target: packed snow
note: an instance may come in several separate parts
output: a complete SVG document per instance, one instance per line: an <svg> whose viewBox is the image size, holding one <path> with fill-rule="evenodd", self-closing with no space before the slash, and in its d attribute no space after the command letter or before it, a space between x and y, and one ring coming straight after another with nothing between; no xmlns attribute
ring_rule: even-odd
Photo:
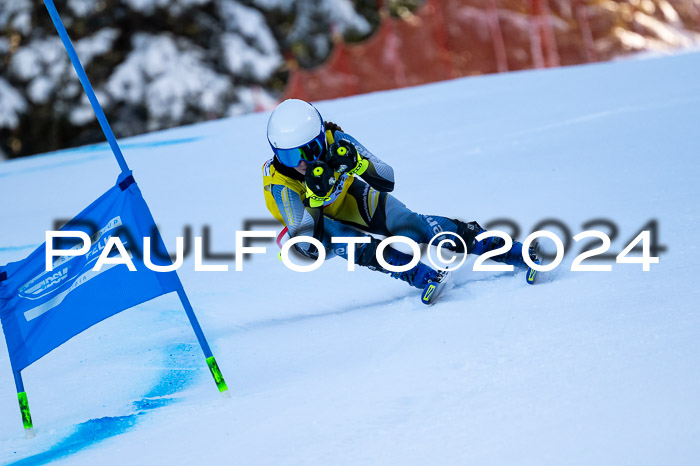
<svg viewBox="0 0 700 466"><path fill-rule="evenodd" d="M697 201L700 197L697 122L700 117L700 54L470 78L319 103L322 116L338 123L396 170L395 196L417 211L488 223L503 217L519 224L522 237L544 218L558 219L576 235L591 219L608 219L620 229L609 252L619 253L648 220L657 219L660 262L644 273L640 264L613 264L612 272L570 272L579 245L535 286L527 286L523 274L472 272L473 257L454 276L455 287L431 308L419 303L419 291L385 275L363 269L348 273L343 259L330 260L314 273L292 273L278 260L276 245L245 262L242 273L228 260L229 272L195 272L191 255L179 272L233 396L220 398L179 302L172 294L126 311L91 328L23 371L37 436L25 441L6 346L0 344L0 464L132 464L358 465L494 464L545 465L694 465L700 463L700 329L697 232L700 228ZM257 113L121 140L123 151L170 249L188 224L196 237L209 225L212 253L231 253L246 220L270 219L263 201L260 166L271 156L264 133L269 113ZM40 244L55 220L70 218L114 184L119 169L105 143L0 164L0 198L13 201L0 203L0 263L22 259Z"/></svg>

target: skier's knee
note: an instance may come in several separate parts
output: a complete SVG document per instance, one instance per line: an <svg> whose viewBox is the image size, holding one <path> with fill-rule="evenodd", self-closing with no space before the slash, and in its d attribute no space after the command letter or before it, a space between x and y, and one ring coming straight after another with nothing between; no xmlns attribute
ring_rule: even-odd
<svg viewBox="0 0 700 466"><path fill-rule="evenodd" d="M319 255L318 249L311 243L304 243L300 242L293 245L294 250L303 256L311 259L315 261L318 259Z"/></svg>
<svg viewBox="0 0 700 466"><path fill-rule="evenodd" d="M473 253L476 245L476 237L485 230L475 221L469 222L465 222L453 219L452 221L457 225L457 234L464 240L464 244L466 244L467 249L466 253ZM451 250L458 253L464 253L464 245L458 240L456 246L448 248Z"/></svg>

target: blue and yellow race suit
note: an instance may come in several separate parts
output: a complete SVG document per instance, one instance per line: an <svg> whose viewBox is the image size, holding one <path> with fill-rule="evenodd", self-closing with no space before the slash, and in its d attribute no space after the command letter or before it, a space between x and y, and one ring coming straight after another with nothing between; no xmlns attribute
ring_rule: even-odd
<svg viewBox="0 0 700 466"><path fill-rule="evenodd" d="M289 236L313 236L321 241L326 249L326 258L338 255L347 259L346 244L330 242L332 237L348 237L367 236L371 238L370 243L357 245L355 259L356 264L387 273L378 263L375 256L378 240L367 233L385 236L406 236L420 244L427 244L438 232L447 231L456 233L465 239L469 252L481 253L484 248L492 249L494 245L475 245L474 237L483 231L476 222L466 223L440 216L419 214L412 211L390 193L394 187L394 172L392 167L382 161L350 135L339 130L326 130L326 138L329 145L338 140L347 140L355 146L361 159L368 161L360 176L345 174L339 176L330 195L323 202L323 206L311 206L304 181L304 177L293 168L286 167L274 158L267 161L263 166L263 181L266 205L273 216L288 228ZM420 262L416 267L405 273L391 274L421 289L437 272ZM390 247L385 249L384 259L391 265L406 265L412 257ZM316 249L309 243L297 243L296 250L310 257L316 257ZM457 252L464 252L458 245Z"/></svg>

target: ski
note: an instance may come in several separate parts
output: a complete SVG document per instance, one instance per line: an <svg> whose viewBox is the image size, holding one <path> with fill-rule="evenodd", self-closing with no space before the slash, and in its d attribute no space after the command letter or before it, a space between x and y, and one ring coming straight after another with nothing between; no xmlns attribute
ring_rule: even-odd
<svg viewBox="0 0 700 466"><path fill-rule="evenodd" d="M534 263L539 265L541 262L539 255L540 251L538 242L534 242L534 243L530 248L529 252L530 258ZM528 267L526 277L526 282L531 285L535 284L537 274L537 270L533 269L532 267Z"/></svg>
<svg viewBox="0 0 700 466"><path fill-rule="evenodd" d="M421 296L421 302L427 305L434 304L442 293L446 288L450 277L450 271L439 271L437 277L426 285Z"/></svg>
<svg viewBox="0 0 700 466"><path fill-rule="evenodd" d="M528 269L526 279L527 283L531 285L535 283L536 276L537 272L536 270L530 267L528 267Z"/></svg>

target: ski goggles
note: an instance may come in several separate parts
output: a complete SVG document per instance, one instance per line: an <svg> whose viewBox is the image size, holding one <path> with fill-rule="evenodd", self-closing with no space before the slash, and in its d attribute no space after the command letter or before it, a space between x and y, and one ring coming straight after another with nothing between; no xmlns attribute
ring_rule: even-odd
<svg viewBox="0 0 700 466"><path fill-rule="evenodd" d="M297 167L302 160L310 163L319 159L326 149L326 144L325 133L323 130L318 136L308 143L295 148L286 149L272 148L279 161L284 165L290 167Z"/></svg>

